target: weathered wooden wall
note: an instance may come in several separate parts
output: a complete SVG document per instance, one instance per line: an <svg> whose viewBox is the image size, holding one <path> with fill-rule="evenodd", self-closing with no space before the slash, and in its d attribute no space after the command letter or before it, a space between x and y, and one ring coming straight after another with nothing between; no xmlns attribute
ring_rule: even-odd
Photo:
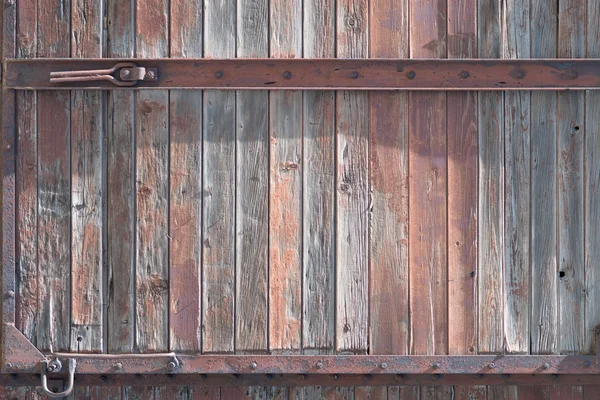
<svg viewBox="0 0 600 400"><path fill-rule="evenodd" d="M18 261L17 326L39 349L114 353L175 351L184 353L365 354L579 354L593 351L592 328L600 323L600 119L600 93L592 92L435 92L171 91L22 91L18 93ZM600 1L594 0L100 0L18 0L17 57L160 57L521 58L600 57ZM600 388L565 387L431 387L281 388L79 388L73 398L112 399L164 398L517 399L597 399ZM0 388L2 398L37 398L33 388Z"/></svg>

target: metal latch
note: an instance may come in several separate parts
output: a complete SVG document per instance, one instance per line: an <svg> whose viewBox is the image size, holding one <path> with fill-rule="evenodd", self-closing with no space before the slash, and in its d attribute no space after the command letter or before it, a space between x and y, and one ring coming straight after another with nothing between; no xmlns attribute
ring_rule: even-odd
<svg viewBox="0 0 600 400"><path fill-rule="evenodd" d="M120 62L110 69L90 70L68 71L50 72L50 83L82 82L106 80L117 86L129 87L134 86L140 81L158 81L158 69L141 67L132 62Z"/></svg>
<svg viewBox="0 0 600 400"><path fill-rule="evenodd" d="M56 359L51 361L44 361L42 364L41 382L41 386L43 391L48 397L53 398L61 398L66 397L72 392L74 384L74 377L76 366L76 359L69 359L68 362L69 375L67 387L64 391L60 392L55 392L49 389L48 386L47 372L58 372L62 369L62 365L59 360Z"/></svg>

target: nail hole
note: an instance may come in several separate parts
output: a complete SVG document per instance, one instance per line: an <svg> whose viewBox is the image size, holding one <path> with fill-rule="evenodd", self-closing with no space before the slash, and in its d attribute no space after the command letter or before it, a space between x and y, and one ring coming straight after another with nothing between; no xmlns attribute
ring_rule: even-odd
<svg viewBox="0 0 600 400"><path fill-rule="evenodd" d="M576 125L575 125L572 130L573 130L574 133L578 133L580 130L580 126Z"/></svg>
<svg viewBox="0 0 600 400"><path fill-rule="evenodd" d="M75 339L79 342L80 342L84 339L80 336L79 336Z"/></svg>
<svg viewBox="0 0 600 400"><path fill-rule="evenodd" d="M411 80L415 78L416 77L416 73L413 71L409 71L411 72L408 72L406 76L407 76L407 78Z"/></svg>
<svg viewBox="0 0 600 400"><path fill-rule="evenodd" d="M359 73L355 71L355 72L352 73L351 76L352 79L358 79L360 75L359 74Z"/></svg>
<svg viewBox="0 0 600 400"><path fill-rule="evenodd" d="M283 78L287 80L291 79L292 75L293 74L289 71L285 71L282 76L283 76Z"/></svg>
<svg viewBox="0 0 600 400"><path fill-rule="evenodd" d="M564 271L560 271L559 273L559 277L562 278L564 278L566 274Z"/></svg>

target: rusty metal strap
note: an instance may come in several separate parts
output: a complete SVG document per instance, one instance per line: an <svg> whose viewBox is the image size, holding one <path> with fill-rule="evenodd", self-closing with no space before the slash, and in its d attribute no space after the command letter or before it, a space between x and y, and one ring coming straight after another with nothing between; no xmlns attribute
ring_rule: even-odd
<svg viewBox="0 0 600 400"><path fill-rule="evenodd" d="M106 89L133 88L146 89L289 89L310 90L329 89L358 90L577 90L600 89L600 59L473 59L465 60L426 59L174 59L31 59L27 60L6 60L4 66L4 86L10 89L67 89L71 88ZM105 75L101 80L90 79L90 74L84 79L56 80L56 75L71 77L85 75L85 71L111 70L121 63L133 63L145 74L137 74L135 82L131 84L131 71L117 68L109 77ZM152 71L149 76L145 71Z"/></svg>

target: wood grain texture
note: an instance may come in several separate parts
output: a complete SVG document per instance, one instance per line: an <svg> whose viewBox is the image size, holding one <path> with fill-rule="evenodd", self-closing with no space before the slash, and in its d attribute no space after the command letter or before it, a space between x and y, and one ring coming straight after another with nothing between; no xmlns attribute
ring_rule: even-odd
<svg viewBox="0 0 600 400"><path fill-rule="evenodd" d="M408 354L410 331L408 284L408 126L408 93L370 92L369 97L369 163L372 205L369 246L370 280L370 354ZM370 58L406 58L408 54L408 0L398 1L380 1L372 3L370 9L369 36Z"/></svg>
<svg viewBox="0 0 600 400"><path fill-rule="evenodd" d="M477 347L477 296L478 206L478 131L477 94L473 92L457 93L447 93L448 192L447 194L448 220L448 342L449 354L474 354ZM477 2L472 0L448 0L448 58L477 58ZM466 392L471 390L464 388Z"/></svg>
<svg viewBox="0 0 600 400"><path fill-rule="evenodd" d="M271 91L269 101L270 158L269 231L269 350L297 350L301 349L302 319L302 176L304 168L302 161L302 110L303 104L301 91ZM270 58L297 58L302 56L302 3L295 0L271 0L269 5L270 41Z"/></svg>
<svg viewBox="0 0 600 400"><path fill-rule="evenodd" d="M36 326L40 306L38 299L38 268L37 251L38 194L37 111L37 94L33 91L18 91L16 95L16 112L17 146L18 150L16 164L16 193L18 205L15 224L17 229L16 270L18 286L15 291L17 295L15 325L34 345L37 341ZM36 56L37 50L37 13L36 0L21 0L16 17L18 29L17 33L16 58L31 58Z"/></svg>
<svg viewBox="0 0 600 400"><path fill-rule="evenodd" d="M267 91L237 91L236 123L236 169L236 338L236 351L265 351L268 346L268 267L269 213L268 209L269 193L269 131L268 122L269 96ZM247 1L237 0L237 57L268 57L268 0L257 0Z"/></svg>
<svg viewBox="0 0 600 400"><path fill-rule="evenodd" d="M304 170L302 191L303 255L303 322L302 343L304 349L317 349L332 350L334 345L335 329L334 311L335 305L334 283L335 277L335 223L334 219L335 177L335 160L334 156L335 138L335 94L331 91L304 91L303 96L303 166ZM304 57L325 58L334 58L335 29L334 0L304 0L303 5L304 24L303 37Z"/></svg>
<svg viewBox="0 0 600 400"><path fill-rule="evenodd" d="M104 242L103 234L104 154L104 114L103 106L104 96L102 92L93 90L87 91L71 91L71 205L72 209L71 224L71 250L72 254L71 267L72 280L71 289L71 327L70 350L80 352L103 352L103 317L104 309L103 286ZM72 0L71 31L71 58L98 58L103 56L102 36L103 23L102 4L92 0Z"/></svg>
<svg viewBox="0 0 600 400"><path fill-rule="evenodd" d="M503 352L503 286L504 246L504 123L503 93L481 92L478 99L479 143L479 193L478 262L479 266L478 299L479 303L478 340L478 349L480 353L488 353ZM500 3L492 1L479 2L479 23L478 27L479 57L496 58L501 57L501 12Z"/></svg>
<svg viewBox="0 0 600 400"><path fill-rule="evenodd" d="M368 297L369 279L368 261L369 253L369 222L371 209L369 187L369 164L368 141L369 137L368 94L348 91L337 91L336 96L336 218L336 265L336 347L338 351L364 354L368 351L369 335L369 301ZM338 58L368 58L368 0L337 0L336 5L337 17L336 48Z"/></svg>
<svg viewBox="0 0 600 400"><path fill-rule="evenodd" d="M202 152L202 91L171 90L169 100L169 133L170 157L169 233L170 241L169 258L169 300L170 304L169 317L169 349L175 351L198 353L201 347L201 272ZM203 4L201 0L170 1L170 56L175 57L202 57Z"/></svg>
<svg viewBox="0 0 600 400"><path fill-rule="evenodd" d="M141 352L152 352L163 351L168 348L169 274L168 236L169 218L169 92L162 90L136 93L135 107L136 198L136 349ZM168 43L168 0L150 0L136 3L136 57L167 57L169 52Z"/></svg>
<svg viewBox="0 0 600 400"><path fill-rule="evenodd" d="M108 337L107 350L111 353L131 353L134 347L135 321L134 309L135 267L135 198L134 145L135 141L133 125L134 115L134 91L108 91L107 96L107 114L106 135L108 144L106 185L107 191L106 230L107 262L107 286L108 314L107 323ZM134 57L134 24L132 0L109 0L107 4L107 57Z"/></svg>
<svg viewBox="0 0 600 400"><path fill-rule="evenodd" d="M435 92L422 93L410 92L409 97L409 206L410 213L409 232L409 274L411 325L410 354L448 354L447 328L447 214L447 142L446 138L447 118L447 99L445 93ZM427 0L410 5L410 58L446 58L446 0Z"/></svg>
<svg viewBox="0 0 600 400"><path fill-rule="evenodd" d="M600 237L597 233L597 228L600 224L600 167L600 92L590 91L586 93L585 128L585 175L584 179L585 229L584 235L585 239L584 260L585 266L585 339L583 353L593 353L595 348L595 337L593 331L600 323L600 268L598 268L598 260L600 256ZM600 26L597 22L600 18L600 2L589 0L587 6L587 57L600 57ZM600 393L600 388L596 388L596 393ZM586 397L591 390L586 390Z"/></svg>
<svg viewBox="0 0 600 400"><path fill-rule="evenodd" d="M530 265L530 144L531 133L530 128L531 111L530 92L524 91L515 92L507 90L504 94L504 157L505 161L504 226L505 233L504 240L504 329L505 351L512 353L528 354L529 350L530 327L529 323L530 307L529 299ZM530 58L530 0L510 0L506 2L503 23L503 58Z"/></svg>
<svg viewBox="0 0 600 400"><path fill-rule="evenodd" d="M557 127L556 116L557 98L556 93L548 93L532 92L531 97L531 249L531 346L530 350L532 354L549 354L556 353L558 349L558 320L557 283L558 279L557 262L557 226L556 222L557 208L557 199L556 131ZM557 9L553 6L549 7L547 2L536 0L531 2L531 57L556 57L557 24L556 15Z"/></svg>
<svg viewBox="0 0 600 400"><path fill-rule="evenodd" d="M235 230L236 132L236 93L231 91L204 91L203 132L204 137L203 162L203 218L202 249L203 255L202 302L203 325L202 344L204 352L234 352L235 301L235 251L236 239ZM234 58L236 54L236 2L232 0L218 2L205 2L205 42L204 55L208 58Z"/></svg>
<svg viewBox="0 0 600 400"><path fill-rule="evenodd" d="M40 305L36 327L38 348L46 350L69 350L71 297L70 288L71 243L70 232L71 217L70 166L70 93L66 91L53 91L51 92L38 92L38 262L40 266L38 298ZM50 0L38 4L38 57L69 57L70 37L70 8L61 0Z"/></svg>
<svg viewBox="0 0 600 400"><path fill-rule="evenodd" d="M566 92L558 94L557 113L558 142L556 151L558 152L558 202L557 206L558 242L558 260L559 280L558 285L559 307L559 325L558 334L560 338L559 350L561 354L579 354L584 348L585 337L584 246L584 184L585 98L585 93ZM585 4L579 0L563 0L559 2L558 19L558 57L577 58L585 57L586 40L585 35Z"/></svg>

